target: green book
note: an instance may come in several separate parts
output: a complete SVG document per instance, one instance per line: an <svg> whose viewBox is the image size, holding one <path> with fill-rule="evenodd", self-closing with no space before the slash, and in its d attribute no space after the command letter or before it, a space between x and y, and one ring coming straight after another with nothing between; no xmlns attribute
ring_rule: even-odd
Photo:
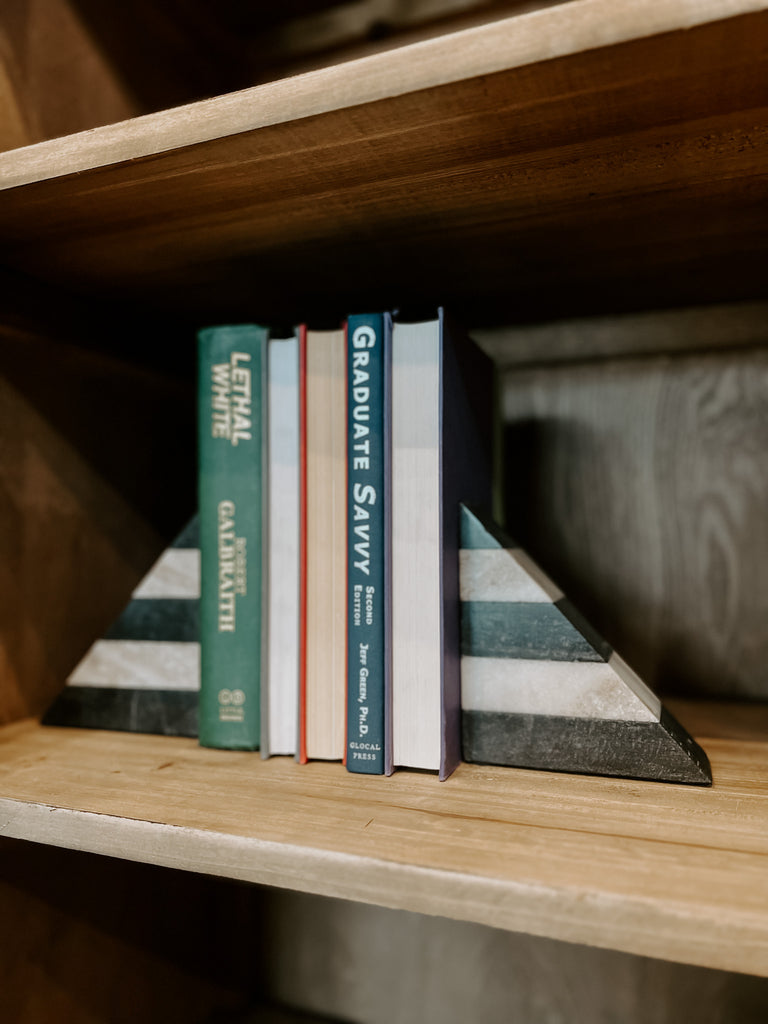
<svg viewBox="0 0 768 1024"><path fill-rule="evenodd" d="M201 575L200 623L201 673L199 712L199 741L204 746L247 750L258 749L260 736L260 683L265 655L264 577L263 566L266 497L264 483L266 479L265 441L267 330L254 324L206 328L198 334L198 444Z"/></svg>

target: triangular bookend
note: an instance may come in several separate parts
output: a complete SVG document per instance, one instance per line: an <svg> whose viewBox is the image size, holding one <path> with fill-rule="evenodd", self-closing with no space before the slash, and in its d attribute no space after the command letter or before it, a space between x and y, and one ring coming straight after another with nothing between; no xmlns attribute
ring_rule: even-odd
<svg viewBox="0 0 768 1024"><path fill-rule="evenodd" d="M198 725L198 694L200 682L199 611L200 573L198 521L195 515L171 546L167 548L135 589L128 605L102 638L97 640L73 671L64 688L42 719L45 725L71 726L179 736L197 737Z"/></svg>
<svg viewBox="0 0 768 1024"><path fill-rule="evenodd" d="M463 505L461 509L460 575L462 627L462 732L464 760L481 763L702 785L712 784L711 769L705 753L644 683L595 632L538 566L494 526Z"/></svg>

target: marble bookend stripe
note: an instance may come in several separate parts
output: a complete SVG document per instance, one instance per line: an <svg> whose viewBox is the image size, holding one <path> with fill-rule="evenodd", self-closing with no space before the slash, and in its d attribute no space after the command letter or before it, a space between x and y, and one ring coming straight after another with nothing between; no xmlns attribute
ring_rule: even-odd
<svg viewBox="0 0 768 1024"><path fill-rule="evenodd" d="M140 689L185 690L196 692L200 688L196 683L200 670L199 643L185 641L148 639L134 640L99 640L90 649L69 677L68 684L82 687L95 686L111 686L118 689Z"/></svg>
<svg viewBox="0 0 768 1024"><path fill-rule="evenodd" d="M557 604L531 603L516 603L514 617L509 615L510 603L469 601L462 604L462 651L464 655L486 658L517 658L553 661L606 661L611 653L610 647L602 644L598 649L565 616Z"/></svg>
<svg viewBox="0 0 768 1024"><path fill-rule="evenodd" d="M200 669L199 622L200 558L196 515L135 588L130 602L101 638L95 642L68 678L66 686L43 718L44 724L85 727L186 736L197 736Z"/></svg>
<svg viewBox="0 0 768 1024"><path fill-rule="evenodd" d="M138 598L134 595L129 604L105 634L104 641L142 641L193 643L199 642L199 598Z"/></svg>
<svg viewBox="0 0 768 1024"><path fill-rule="evenodd" d="M137 689L73 685L68 683L43 720L42 724L148 733L175 736L196 737L198 726L198 691L181 690Z"/></svg>
<svg viewBox="0 0 768 1024"><path fill-rule="evenodd" d="M661 781L710 785L711 775L708 760L699 746L669 713L663 708L659 722L638 722L588 718L479 711L464 712L462 718L462 738L466 759L480 763L587 774L606 775Z"/></svg>
<svg viewBox="0 0 768 1024"><path fill-rule="evenodd" d="M543 769L700 784L712 783L707 756L631 668L608 645L529 556L475 512L462 505L460 565L463 756L467 761Z"/></svg>
<svg viewBox="0 0 768 1024"><path fill-rule="evenodd" d="M199 595L200 561L199 548L191 549L169 548L162 554L149 573L139 584L132 595L136 599L197 599Z"/></svg>

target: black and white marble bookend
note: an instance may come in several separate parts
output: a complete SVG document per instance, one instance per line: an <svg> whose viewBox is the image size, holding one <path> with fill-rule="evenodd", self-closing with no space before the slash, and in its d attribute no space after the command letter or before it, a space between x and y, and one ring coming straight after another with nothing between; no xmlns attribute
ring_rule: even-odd
<svg viewBox="0 0 768 1024"><path fill-rule="evenodd" d="M460 543L462 722L463 758L470 762L704 785L712 784L711 771L707 755L631 668L594 631L545 573L494 525L462 505Z"/></svg>
<svg viewBox="0 0 768 1024"><path fill-rule="evenodd" d="M44 717L42 724L93 728L192 737L197 736L200 672L199 617L200 574L198 523L196 515L135 589L126 608L101 639L97 640L69 677L65 686Z"/></svg>

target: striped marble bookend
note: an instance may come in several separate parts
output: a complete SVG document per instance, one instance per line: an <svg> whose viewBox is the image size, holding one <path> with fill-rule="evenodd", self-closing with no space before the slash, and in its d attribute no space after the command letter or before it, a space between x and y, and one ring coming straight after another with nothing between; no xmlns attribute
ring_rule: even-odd
<svg viewBox="0 0 768 1024"><path fill-rule="evenodd" d="M601 639L541 569L494 525L462 505L460 546L462 721L463 758L470 762L704 785L712 784L711 771L707 755L629 666Z"/></svg>
<svg viewBox="0 0 768 1024"><path fill-rule="evenodd" d="M94 728L193 737L197 736L200 667L199 622L200 566L198 524L196 515L135 589L126 608L101 639L97 640L70 676L65 687L43 718L43 724Z"/></svg>

